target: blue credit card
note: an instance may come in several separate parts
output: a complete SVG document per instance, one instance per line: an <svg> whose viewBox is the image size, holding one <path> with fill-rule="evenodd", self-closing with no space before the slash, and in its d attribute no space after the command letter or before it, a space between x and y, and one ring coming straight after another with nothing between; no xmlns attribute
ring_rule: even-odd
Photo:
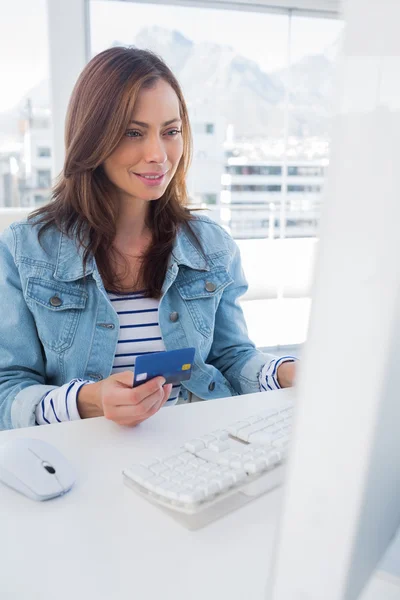
<svg viewBox="0 0 400 600"><path fill-rule="evenodd" d="M162 376L166 379L166 383L171 383L176 384L182 381L190 379L195 352L195 348L190 347L176 350L153 353L137 356L135 362L133 387L140 385L153 378L158 376Z"/></svg>

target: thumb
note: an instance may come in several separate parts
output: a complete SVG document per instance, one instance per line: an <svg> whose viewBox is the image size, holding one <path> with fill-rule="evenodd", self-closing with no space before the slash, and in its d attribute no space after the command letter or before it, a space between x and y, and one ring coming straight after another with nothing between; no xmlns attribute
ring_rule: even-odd
<svg viewBox="0 0 400 600"><path fill-rule="evenodd" d="M171 393L172 388L172 384L165 384L163 387L164 395L164 399L168 399Z"/></svg>

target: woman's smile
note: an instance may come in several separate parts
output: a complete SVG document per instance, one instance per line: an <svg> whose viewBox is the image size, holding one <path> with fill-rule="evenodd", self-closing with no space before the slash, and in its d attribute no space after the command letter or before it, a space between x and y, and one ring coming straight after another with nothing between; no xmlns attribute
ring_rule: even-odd
<svg viewBox="0 0 400 600"><path fill-rule="evenodd" d="M162 185L165 181L168 170L160 174L156 173L135 173L137 172L130 173L137 177L144 185L152 187Z"/></svg>

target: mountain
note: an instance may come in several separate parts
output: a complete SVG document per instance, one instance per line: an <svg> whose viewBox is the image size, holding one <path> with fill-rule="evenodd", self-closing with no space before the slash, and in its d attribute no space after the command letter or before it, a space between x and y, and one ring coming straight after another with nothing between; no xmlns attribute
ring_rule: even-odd
<svg viewBox="0 0 400 600"><path fill-rule="evenodd" d="M134 45L140 48L151 50L161 56L175 74L180 73L191 53L194 43L183 36L180 32L173 30L169 30L156 26L142 29L136 37L134 41Z"/></svg>
<svg viewBox="0 0 400 600"><path fill-rule="evenodd" d="M324 138L328 133L334 62L337 52L338 44L329 48L322 54L308 56L293 65L290 72L286 69L269 73L264 72L257 63L238 54L233 48L213 43L194 43L179 32L155 26L142 29L133 41L135 46L151 50L163 57L182 85L190 109L206 116L220 115L227 123L234 123L235 137L247 139L264 137L274 138L282 136L284 123L285 89L289 84L291 91L290 98L291 112L289 122L290 134L299 137L311 135ZM21 100L20 107L30 98L34 108L49 105L48 82L42 81L28 92ZM0 132L4 131L1 126L3 116L0 112ZM7 121L9 127L11 122L9 117Z"/></svg>
<svg viewBox="0 0 400 600"><path fill-rule="evenodd" d="M284 69L274 74L273 79L284 87L288 86L291 91L290 95L291 115L291 133L297 137L304 137L308 135L325 137L328 133L332 103L333 90L334 62L321 54L308 56L296 63L290 69Z"/></svg>

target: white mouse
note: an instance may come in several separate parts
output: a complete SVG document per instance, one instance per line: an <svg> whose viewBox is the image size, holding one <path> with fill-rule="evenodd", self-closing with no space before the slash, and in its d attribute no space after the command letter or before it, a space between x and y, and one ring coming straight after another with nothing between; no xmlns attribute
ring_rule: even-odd
<svg viewBox="0 0 400 600"><path fill-rule="evenodd" d="M32 499L40 501L49 499L63 494L70 490L75 480L75 475L69 463L55 447L41 440L24 438L15 438L0 446L0 480L8 486Z"/></svg>

